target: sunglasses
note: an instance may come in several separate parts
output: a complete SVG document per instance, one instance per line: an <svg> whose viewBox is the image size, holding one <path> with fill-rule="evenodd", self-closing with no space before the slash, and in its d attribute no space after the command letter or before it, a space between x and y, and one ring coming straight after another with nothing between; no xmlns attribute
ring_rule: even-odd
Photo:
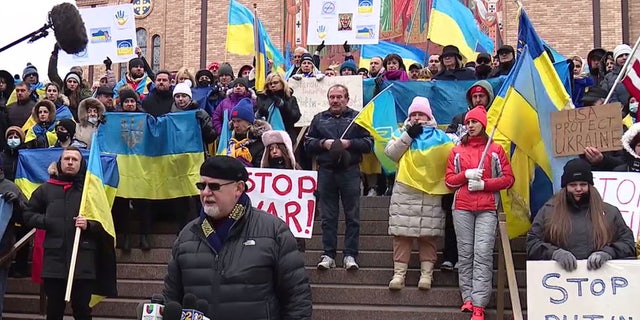
<svg viewBox="0 0 640 320"><path fill-rule="evenodd" d="M237 181L230 181L232 182L222 183L224 184L216 183L212 183L198 182L195 184L198 190L203 191L204 191L206 187L208 187L210 191L216 191L220 190L222 186L229 185L234 183Z"/></svg>

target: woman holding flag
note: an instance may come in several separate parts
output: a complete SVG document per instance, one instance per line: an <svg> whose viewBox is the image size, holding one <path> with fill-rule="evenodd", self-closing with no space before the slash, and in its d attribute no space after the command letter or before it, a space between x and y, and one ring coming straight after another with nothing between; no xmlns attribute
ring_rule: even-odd
<svg viewBox="0 0 640 320"><path fill-rule="evenodd" d="M257 108L257 117L266 119L275 130L285 130L288 134L293 142L297 134L294 127L295 123L300 119L301 114L296 97L293 95L293 91L284 80L280 74L276 73L270 73L266 78L266 82L265 90L257 94L256 106ZM279 115L284 128L279 128L274 121L274 116Z"/></svg>

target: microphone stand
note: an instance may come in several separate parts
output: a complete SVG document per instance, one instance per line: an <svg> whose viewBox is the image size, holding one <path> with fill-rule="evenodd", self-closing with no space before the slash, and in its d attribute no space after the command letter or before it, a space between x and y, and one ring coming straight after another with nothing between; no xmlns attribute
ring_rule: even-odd
<svg viewBox="0 0 640 320"><path fill-rule="evenodd" d="M28 39L29 39L28 43L31 43L37 40L45 37L49 35L48 29L52 27L54 25L51 23L46 23L44 26L37 30L1 48L0 47L0 52L2 52Z"/></svg>

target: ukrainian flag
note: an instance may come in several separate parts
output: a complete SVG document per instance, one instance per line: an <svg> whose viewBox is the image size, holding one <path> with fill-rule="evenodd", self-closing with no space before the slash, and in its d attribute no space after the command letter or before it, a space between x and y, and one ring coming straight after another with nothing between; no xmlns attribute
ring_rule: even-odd
<svg viewBox="0 0 640 320"><path fill-rule="evenodd" d="M255 39L261 39L266 53L267 58L272 60L274 68L283 65L285 62L282 54L273 43L263 25L259 20L257 21L259 38L254 36L254 15L250 10L235 0L231 0L229 8L226 47L227 52L243 55L254 55L256 51L256 47L254 44Z"/></svg>
<svg viewBox="0 0 640 320"><path fill-rule="evenodd" d="M73 116L69 109L67 105L62 105L56 109L55 121L49 129L50 131L54 131L55 125L59 121L63 119L73 119ZM26 132L36 124L36 122L34 118L30 116L22 127L22 131Z"/></svg>
<svg viewBox="0 0 640 320"><path fill-rule="evenodd" d="M453 45L457 47L462 55L469 61L475 61L476 57L478 53L493 53L494 49L494 44L493 40L480 30L476 21L470 9L457 0L433 0L432 8L429 20L429 25L427 38L433 42L442 45Z"/></svg>
<svg viewBox="0 0 640 320"><path fill-rule="evenodd" d="M265 45L265 40L263 37L263 33L260 32L260 23L259 19L253 19L253 25L254 27L253 32L255 39L254 38L256 64L255 62L255 89L258 91L264 91L266 83L267 67L267 55Z"/></svg>
<svg viewBox="0 0 640 320"><path fill-rule="evenodd" d="M96 134L100 150L117 155L117 160L120 171L120 182L117 195L124 198L152 199L154 200L175 198L196 195L197 191L195 184L199 178L199 168L204 159L205 146L203 145L200 127L196 119L195 110L176 113L172 113L156 118L145 113L132 113L112 112L106 114L106 123L100 125Z"/></svg>
<svg viewBox="0 0 640 320"><path fill-rule="evenodd" d="M94 306L106 297L113 297L117 296L117 283L115 250L116 236L113 219L111 213L111 208L114 200L115 194L108 195L103 172L100 150L96 135L94 135L88 161L80 206L79 215L86 217L89 220L99 223L104 231L98 240L98 250L99 254L96 254L96 279L93 289L90 307Z"/></svg>
<svg viewBox="0 0 640 320"><path fill-rule="evenodd" d="M359 63L359 67L369 69L369 63L372 58L377 56L383 58L389 54L395 53L402 57L404 63L407 68L414 63L418 63L422 64L425 60L426 56L424 51L418 48L387 41L380 40L378 44L374 45L362 45L361 54Z"/></svg>
<svg viewBox="0 0 640 320"><path fill-rule="evenodd" d="M570 99L540 39L535 32L523 9L520 16L519 34L526 35L522 40L525 44L514 66L488 112L489 127L498 126L494 140L502 145L510 156L511 164L515 179L514 187L502 193L503 207L507 215L508 231L511 238L528 232L531 214L537 212L559 187L563 165L573 157L553 158L550 117L552 112L559 111L570 105Z"/></svg>
<svg viewBox="0 0 640 320"><path fill-rule="evenodd" d="M396 114L395 100L390 89L394 85L390 85L382 91L367 104L354 120L355 123L359 125L370 133L374 139L374 152L385 172L393 174L396 170L396 165L394 161L389 158L384 154L384 150L387 143L392 137L393 132L398 128L398 122Z"/></svg>
<svg viewBox="0 0 640 320"><path fill-rule="evenodd" d="M229 111L223 111L223 125L222 129L221 134L218 140L218 144L216 152L216 155L228 155L228 145L232 135L232 131L228 128L229 118Z"/></svg>

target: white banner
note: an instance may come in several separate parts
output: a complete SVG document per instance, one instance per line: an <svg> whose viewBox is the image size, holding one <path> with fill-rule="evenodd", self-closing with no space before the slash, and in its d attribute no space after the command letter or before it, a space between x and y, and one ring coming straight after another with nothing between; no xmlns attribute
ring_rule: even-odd
<svg viewBox="0 0 640 320"><path fill-rule="evenodd" d="M587 270L587 260L579 260L577 270L570 272L565 272L556 261L527 261L527 319L532 320L615 319L640 319L640 308L636 305L638 294L640 290L640 260L616 260L608 261L599 270Z"/></svg>
<svg viewBox="0 0 640 320"><path fill-rule="evenodd" d="M88 42L86 50L77 54L71 55L67 54L62 50L59 55L60 63L83 66L86 65L101 65L108 56L114 64L119 63L126 62L135 57L134 50L137 45L135 21L132 4L125 4L119 5L80 9L79 11L85 24L88 38Z"/></svg>
<svg viewBox="0 0 640 320"><path fill-rule="evenodd" d="M289 86L294 91L293 95L296 97L302 116L295 126L308 126L317 113L327 110L329 106L327 95L329 88L336 84L341 84L345 86L349 89L349 99L348 106L353 109L359 111L363 109L363 96L362 77L358 75L348 76L325 77L319 81L314 78L304 78L300 80L296 80L291 78L288 82Z"/></svg>
<svg viewBox="0 0 640 320"><path fill-rule="evenodd" d="M298 238L311 238L316 205L316 198L314 194L317 188L317 171L289 170L258 168L247 168L249 176L247 193L251 199L252 205L282 219L289 227L294 236Z"/></svg>
<svg viewBox="0 0 640 320"><path fill-rule="evenodd" d="M634 239L638 239L640 228L640 173L630 172L593 172L594 176L594 185L602 195L604 201L612 205L617 207L620 211L626 223L632 230L634 235Z"/></svg>
<svg viewBox="0 0 640 320"><path fill-rule="evenodd" d="M307 36L307 43L310 45L317 45L324 41L326 45L334 45L343 44L346 40L351 44L377 44L379 40L379 33L381 0L310 0Z"/></svg>

